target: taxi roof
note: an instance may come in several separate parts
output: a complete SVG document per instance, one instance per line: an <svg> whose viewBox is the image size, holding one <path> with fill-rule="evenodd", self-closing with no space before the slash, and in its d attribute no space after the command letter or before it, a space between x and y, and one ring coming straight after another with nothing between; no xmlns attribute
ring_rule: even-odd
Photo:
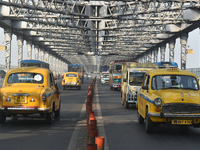
<svg viewBox="0 0 200 150"><path fill-rule="evenodd" d="M10 73L23 72L38 72L42 74L43 73L45 72L43 71L48 72L52 72L50 70L46 68L34 67L21 67L19 68L15 68L11 69L6 73L12 74Z"/></svg>
<svg viewBox="0 0 200 150"><path fill-rule="evenodd" d="M67 72L64 74L80 74L77 72Z"/></svg>
<svg viewBox="0 0 200 150"><path fill-rule="evenodd" d="M195 74L189 71L176 68L168 68L166 69L152 69L146 72L148 73L148 74L152 76L157 75L168 75L173 74L182 75L186 75L197 76Z"/></svg>

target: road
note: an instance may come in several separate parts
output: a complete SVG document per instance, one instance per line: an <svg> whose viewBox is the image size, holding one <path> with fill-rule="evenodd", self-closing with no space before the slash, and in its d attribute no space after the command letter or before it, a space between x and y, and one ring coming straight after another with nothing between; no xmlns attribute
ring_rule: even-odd
<svg viewBox="0 0 200 150"><path fill-rule="evenodd" d="M99 135L105 137L107 142L106 145L107 150L148 150L146 149L155 150L175 150L179 149L184 150L195 150L200 148L200 128L174 126L176 127L166 126L159 126L155 128L154 133L148 134L145 132L144 125L140 125L137 121L137 111L133 105L129 109L125 109L121 104L120 91L111 91L108 85L101 85L97 82L95 101L96 106L99 106L101 113L97 113L97 115L102 114L103 123L99 125L101 121L97 119L99 131L103 129L106 133L100 132ZM58 83L61 93L62 101L61 112L61 116L59 120L54 120L52 124L50 125L45 124L45 120L34 118L8 118L5 124L0 124L0 149L11 150L59 150L74 150L79 148L79 150L85 150L86 146L84 137L86 134L85 122L86 116L83 110L87 95L87 89L92 80L86 80L84 84L82 84L82 89L78 90L74 89L62 90L60 84L60 80ZM101 118L101 116L97 116L97 118Z"/></svg>

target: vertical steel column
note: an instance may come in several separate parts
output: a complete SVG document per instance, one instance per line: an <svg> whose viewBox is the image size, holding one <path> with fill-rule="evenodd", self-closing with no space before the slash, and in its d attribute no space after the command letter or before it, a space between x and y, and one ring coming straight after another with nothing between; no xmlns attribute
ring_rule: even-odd
<svg viewBox="0 0 200 150"><path fill-rule="evenodd" d="M55 77L56 75L56 59L57 58L53 57L52 66L53 70L52 70Z"/></svg>
<svg viewBox="0 0 200 150"><path fill-rule="evenodd" d="M46 50L45 55L45 62L48 63L49 63L49 54Z"/></svg>
<svg viewBox="0 0 200 150"><path fill-rule="evenodd" d="M147 63L151 63L152 61L152 51L149 51L147 55L148 60Z"/></svg>
<svg viewBox="0 0 200 150"><path fill-rule="evenodd" d="M157 49L155 50L154 51L154 62L158 62L158 49Z"/></svg>
<svg viewBox="0 0 200 150"><path fill-rule="evenodd" d="M165 61L165 52L166 46L164 45L160 47L160 61Z"/></svg>
<svg viewBox="0 0 200 150"><path fill-rule="evenodd" d="M188 34L182 34L180 38L181 46L181 69L186 69L186 57L187 53L186 46L187 42Z"/></svg>
<svg viewBox="0 0 200 150"><path fill-rule="evenodd" d="M32 41L27 41L27 59L32 59Z"/></svg>
<svg viewBox="0 0 200 150"><path fill-rule="evenodd" d="M17 36L18 52L18 67L20 67L20 61L23 60L23 36Z"/></svg>
<svg viewBox="0 0 200 150"><path fill-rule="evenodd" d="M44 61L44 51L40 49L40 55L41 61Z"/></svg>
<svg viewBox="0 0 200 150"><path fill-rule="evenodd" d="M147 63L147 54L145 52L144 59L144 63Z"/></svg>
<svg viewBox="0 0 200 150"><path fill-rule="evenodd" d="M4 32L6 46L5 47L5 69L6 73L10 68L11 64L11 45L12 35L12 31L8 29L5 29Z"/></svg>
<svg viewBox="0 0 200 150"><path fill-rule="evenodd" d="M39 60L39 46L38 45L34 45L35 55L35 59L38 60Z"/></svg>
<svg viewBox="0 0 200 150"><path fill-rule="evenodd" d="M174 62L174 52L175 44L175 40L173 40L169 42L169 60L170 62Z"/></svg>
<svg viewBox="0 0 200 150"><path fill-rule="evenodd" d="M60 62L58 58L56 59L57 65L57 76L59 76L60 66Z"/></svg>
<svg viewBox="0 0 200 150"><path fill-rule="evenodd" d="M52 57L53 59L52 55L49 55L49 63L50 67L49 65L51 71L53 72L53 62Z"/></svg>

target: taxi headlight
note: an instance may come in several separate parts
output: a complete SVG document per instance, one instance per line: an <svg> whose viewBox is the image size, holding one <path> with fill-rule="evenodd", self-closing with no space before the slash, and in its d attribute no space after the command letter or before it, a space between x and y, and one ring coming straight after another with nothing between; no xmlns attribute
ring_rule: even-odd
<svg viewBox="0 0 200 150"><path fill-rule="evenodd" d="M162 100L160 98L156 98L155 100L154 98L154 105L157 106L161 106L162 104Z"/></svg>

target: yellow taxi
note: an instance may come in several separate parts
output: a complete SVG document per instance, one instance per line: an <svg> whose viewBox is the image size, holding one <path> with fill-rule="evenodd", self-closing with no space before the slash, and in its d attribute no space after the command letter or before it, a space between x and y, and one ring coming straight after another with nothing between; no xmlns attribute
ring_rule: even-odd
<svg viewBox="0 0 200 150"><path fill-rule="evenodd" d="M198 79L196 75L188 71L184 70L180 70L176 68L172 68L168 69L158 69L147 71L144 77L141 89L139 90L138 99L136 106L138 109L138 123L143 124L145 119L145 128L148 133L152 132L155 126L162 123L170 125L175 125L200 127L200 91L199 86Z"/></svg>
<svg viewBox="0 0 200 150"><path fill-rule="evenodd" d="M64 75L62 82L63 91L64 90L67 88L73 88L74 87L79 89L80 91L81 87L81 80L79 74L76 72L66 72Z"/></svg>
<svg viewBox="0 0 200 150"><path fill-rule="evenodd" d="M17 68L9 70L6 75L3 82L2 87L0 90L0 123L4 123L6 121L6 117L9 116L15 115L15 116L19 115L26 116L33 114L39 113L41 117L45 117L48 124L52 122L53 112L55 115L55 117L60 117L60 108L61 102L59 90L53 78L53 73L49 69L32 67L24 67L22 68Z"/></svg>

